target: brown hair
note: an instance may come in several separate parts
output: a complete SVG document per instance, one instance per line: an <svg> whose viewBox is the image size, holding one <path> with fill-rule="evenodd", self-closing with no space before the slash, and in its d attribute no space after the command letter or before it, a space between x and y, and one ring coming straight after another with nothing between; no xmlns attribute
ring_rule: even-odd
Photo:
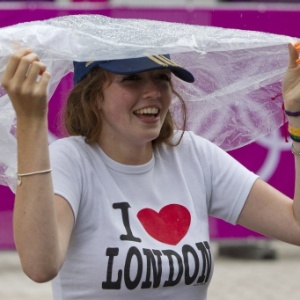
<svg viewBox="0 0 300 300"><path fill-rule="evenodd" d="M68 134L72 136L77 135L84 136L86 143L91 144L97 141L101 131L102 123L99 113L98 104L99 97L103 98L102 90L104 84L109 78L108 72L99 68L95 68L88 73L78 84L76 84L69 94L67 100L64 110L64 125ZM172 142L173 133L175 126L173 118L169 110L168 111L159 135L153 142L154 147L164 143L171 146L175 146L179 144L182 138L183 132L179 139L176 143ZM186 106L184 101L180 95L175 90L171 84L173 94L180 99L182 107L182 117L183 131L184 131L186 123Z"/></svg>

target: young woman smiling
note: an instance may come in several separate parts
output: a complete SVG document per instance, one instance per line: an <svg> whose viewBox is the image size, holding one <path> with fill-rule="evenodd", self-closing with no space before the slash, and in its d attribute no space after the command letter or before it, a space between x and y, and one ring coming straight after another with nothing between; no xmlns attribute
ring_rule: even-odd
<svg viewBox="0 0 300 300"><path fill-rule="evenodd" d="M30 49L17 50L9 60L2 82L15 108L17 119L18 162L19 180L14 211L14 223L15 241L24 271L29 277L38 282L53 280L54 299L206 299L208 286L212 276L213 260L209 243L209 214L235 224L240 224L268 236L300 246L300 196L299 192L300 148L300 69L297 46L289 45L290 60L283 87L286 114L289 121L296 166L295 197L293 201L260 179L215 145L191 132L176 130L169 108L173 95L178 96L172 85L172 75L188 82L193 82L193 75L187 70L170 60L169 56L160 55L122 60L87 62L74 62L74 87L68 98L65 110L65 124L70 136L59 140L48 147L47 100L47 87L50 77L46 67ZM183 124L185 119L184 102L183 103Z"/></svg>

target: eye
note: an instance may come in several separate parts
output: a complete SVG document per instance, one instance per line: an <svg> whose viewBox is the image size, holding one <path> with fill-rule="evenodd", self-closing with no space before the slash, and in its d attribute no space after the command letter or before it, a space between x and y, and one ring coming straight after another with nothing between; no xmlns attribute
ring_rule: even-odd
<svg viewBox="0 0 300 300"><path fill-rule="evenodd" d="M171 73L161 73L157 74L156 78L160 80L166 81L169 82L171 81Z"/></svg>
<svg viewBox="0 0 300 300"><path fill-rule="evenodd" d="M133 81L140 80L140 76L137 74L132 74L125 76L123 79L123 81Z"/></svg>

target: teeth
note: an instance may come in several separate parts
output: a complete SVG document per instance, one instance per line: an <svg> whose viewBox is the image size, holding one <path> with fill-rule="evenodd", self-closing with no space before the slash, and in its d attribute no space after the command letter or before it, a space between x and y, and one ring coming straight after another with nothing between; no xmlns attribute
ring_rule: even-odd
<svg viewBox="0 0 300 300"><path fill-rule="evenodd" d="M157 109L159 108L145 108L135 111L136 114L157 114L159 110Z"/></svg>

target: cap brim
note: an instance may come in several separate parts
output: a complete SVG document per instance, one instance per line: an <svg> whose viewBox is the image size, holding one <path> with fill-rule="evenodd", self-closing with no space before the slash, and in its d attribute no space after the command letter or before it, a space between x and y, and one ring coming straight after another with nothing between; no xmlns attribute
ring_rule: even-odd
<svg viewBox="0 0 300 300"><path fill-rule="evenodd" d="M194 76L187 70L168 59L169 58L165 56L160 55L158 56L152 56L157 59L154 60L149 57L145 57L129 59L118 60L104 61L99 61L97 65L103 69L110 72L123 75L128 75L130 74L143 72L162 69L169 69L177 77L184 81L189 82L194 82Z"/></svg>

